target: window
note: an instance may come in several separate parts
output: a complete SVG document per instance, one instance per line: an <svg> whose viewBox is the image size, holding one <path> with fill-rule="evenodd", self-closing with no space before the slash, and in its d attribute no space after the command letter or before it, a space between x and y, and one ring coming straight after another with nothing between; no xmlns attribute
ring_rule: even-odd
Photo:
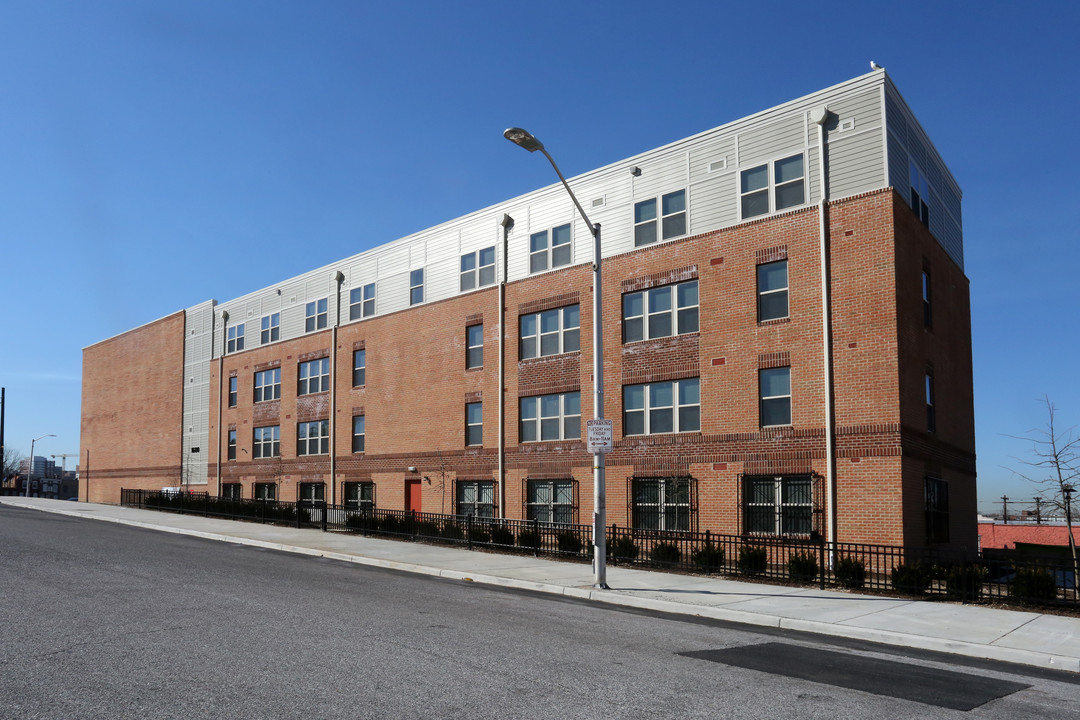
<svg viewBox="0 0 1080 720"><path fill-rule="evenodd" d="M329 391L330 380L329 373L330 361L328 357L299 363L298 368L298 387L297 392L299 396Z"/></svg>
<svg viewBox="0 0 1080 720"><path fill-rule="evenodd" d="M811 475L779 476L749 476L744 476L744 532L752 534L783 535L810 535L813 531L813 484Z"/></svg>
<svg viewBox="0 0 1080 720"><path fill-rule="evenodd" d="M298 423L297 438L297 456L307 455L327 454L329 450L329 420Z"/></svg>
<svg viewBox="0 0 1080 720"><path fill-rule="evenodd" d="M571 225L567 224L552 229L534 233L530 237L530 274L536 273L572 264Z"/></svg>
<svg viewBox="0 0 1080 720"><path fill-rule="evenodd" d="M936 433L936 417L934 393L934 376L929 372L925 374L925 393L926 409L927 431L931 433Z"/></svg>
<svg viewBox="0 0 1080 720"><path fill-rule="evenodd" d="M281 390L280 386L281 380L281 373L280 368L275 368L268 370L255 372L254 397L253 401L255 403L280 399Z"/></svg>
<svg viewBox="0 0 1080 720"><path fill-rule="evenodd" d="M700 431L700 386L698 377L683 380L624 386L623 391L624 410L623 419L623 436Z"/></svg>
<svg viewBox="0 0 1080 720"><path fill-rule="evenodd" d="M570 479L561 479L557 480L528 480L526 492L526 519L542 522L564 523L568 524L574 522L574 481Z"/></svg>
<svg viewBox="0 0 1080 720"><path fill-rule="evenodd" d="M911 207L924 226L929 227L929 188L926 178L913 161L909 160L910 198Z"/></svg>
<svg viewBox="0 0 1080 720"><path fill-rule="evenodd" d="M417 269L410 272L410 305L421 304L424 300L424 269Z"/></svg>
<svg viewBox="0 0 1080 720"><path fill-rule="evenodd" d="M276 500L276 484L269 482L260 482L254 484L254 499L261 501L272 501Z"/></svg>
<svg viewBox="0 0 1080 720"><path fill-rule="evenodd" d="M657 208L658 200L655 198L636 203L634 209L634 231L635 247L654 243L659 239L667 239L685 235L687 230L686 213L686 199L684 190L660 196L660 233L658 237L657 218Z"/></svg>
<svg viewBox="0 0 1080 720"><path fill-rule="evenodd" d="M697 332L699 328L698 315L698 282L695 280L677 284L623 295L623 330L624 342L628 342Z"/></svg>
<svg viewBox="0 0 1080 720"><path fill-rule="evenodd" d="M312 332L316 330L325 328L327 325L327 304L328 302L326 298L311 302L306 303L305 322L305 332Z"/></svg>
<svg viewBox="0 0 1080 720"><path fill-rule="evenodd" d="M464 292L475 288L493 284L495 280L495 247L493 246L473 252L461 256L460 290Z"/></svg>
<svg viewBox="0 0 1080 720"><path fill-rule="evenodd" d="M580 350L580 323L579 306L575 305L544 311L538 313L520 316L520 358L525 359L553 355Z"/></svg>
<svg viewBox="0 0 1080 720"><path fill-rule="evenodd" d="M759 371L760 409L760 421L762 427L791 425L791 406L790 367L763 369Z"/></svg>
<svg viewBox="0 0 1080 720"><path fill-rule="evenodd" d="M238 380L237 376L230 376L229 380L228 399L228 407L236 407L238 396Z"/></svg>
<svg viewBox="0 0 1080 720"><path fill-rule="evenodd" d="M223 499L238 500L242 498L242 485L239 483L223 483L222 486L221 496Z"/></svg>
<svg viewBox="0 0 1080 720"><path fill-rule="evenodd" d="M373 316L375 312L375 283L370 283L358 288L354 288L350 290L350 320L355 320L368 317Z"/></svg>
<svg viewBox="0 0 1080 720"><path fill-rule="evenodd" d="M740 193L742 219L747 219L805 204L803 155L799 154L742 171Z"/></svg>
<svg viewBox="0 0 1080 720"><path fill-rule="evenodd" d="M465 424L466 422L465 437L465 444L468 446L479 446L483 445L483 415L481 402L474 402L472 403L466 403Z"/></svg>
<svg viewBox="0 0 1080 720"><path fill-rule="evenodd" d="M346 482L344 485L344 504L347 509L369 511L373 510L375 506L374 499L374 493L375 487L373 482Z"/></svg>
<svg viewBox="0 0 1080 720"><path fill-rule="evenodd" d="M261 318L260 344L265 344L278 341L280 338L280 313L274 313Z"/></svg>
<svg viewBox="0 0 1080 720"><path fill-rule="evenodd" d="M253 448L252 455L254 459L278 457L280 453L280 433L279 426L267 426L263 427L256 427L253 431Z"/></svg>
<svg viewBox="0 0 1080 720"><path fill-rule="evenodd" d="M928 270L924 269L922 273L922 290L923 312L924 328L932 328L932 309L931 280L930 275Z"/></svg>
<svg viewBox="0 0 1080 720"><path fill-rule="evenodd" d="M788 286L788 264L787 260L778 261L757 265L758 318L758 322L785 318L789 317Z"/></svg>
<svg viewBox="0 0 1080 720"><path fill-rule="evenodd" d="M925 477L927 542L932 543L949 543L949 516L948 485L943 479L932 477Z"/></svg>
<svg viewBox="0 0 1080 720"><path fill-rule="evenodd" d="M353 418L352 453L361 453L365 451L365 415L355 415Z"/></svg>
<svg viewBox="0 0 1080 720"><path fill-rule="evenodd" d="M354 350L353 375L353 386L356 387L364 386L366 383L366 349Z"/></svg>
<svg viewBox="0 0 1080 720"><path fill-rule="evenodd" d="M483 346L484 342L483 333L483 325L473 325L466 328L467 342L466 369L479 368L483 366Z"/></svg>
<svg viewBox="0 0 1080 720"><path fill-rule="evenodd" d="M520 442L528 442L575 439L580 437L580 392L566 393L520 398Z"/></svg>
<svg viewBox="0 0 1080 720"><path fill-rule="evenodd" d="M227 460L232 461L236 460L237 448L237 434L235 429L231 429L228 431L227 452Z"/></svg>
<svg viewBox="0 0 1080 720"><path fill-rule="evenodd" d="M456 481L456 514L460 516L469 516L485 518L494 517L494 483L490 481Z"/></svg>
<svg viewBox="0 0 1080 720"><path fill-rule="evenodd" d="M689 531L693 529L694 509L692 502L692 477L670 477L668 478L632 478L632 524L635 529L645 529L675 531Z"/></svg>
<svg viewBox="0 0 1080 720"><path fill-rule="evenodd" d="M325 483L321 482L300 482L298 490L298 499L302 502L323 502L325 499Z"/></svg>
<svg viewBox="0 0 1080 720"><path fill-rule="evenodd" d="M227 353L232 353L244 350L244 343L245 325L242 323L227 328Z"/></svg>

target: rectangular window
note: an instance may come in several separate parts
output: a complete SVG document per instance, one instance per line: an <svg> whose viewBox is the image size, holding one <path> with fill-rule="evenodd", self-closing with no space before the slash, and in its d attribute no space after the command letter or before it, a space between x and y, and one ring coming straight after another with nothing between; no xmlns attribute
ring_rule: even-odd
<svg viewBox="0 0 1080 720"><path fill-rule="evenodd" d="M741 218L747 219L798 206L805 203L803 155L799 154L747 169L740 173L740 196Z"/></svg>
<svg viewBox="0 0 1080 720"><path fill-rule="evenodd" d="M298 499L302 502L323 502L325 499L325 483L321 482L300 482L298 490Z"/></svg>
<svg viewBox="0 0 1080 720"><path fill-rule="evenodd" d="M256 427L253 431L253 448L252 455L254 459L278 457L280 454L280 433L279 426L267 426L263 427Z"/></svg>
<svg viewBox="0 0 1080 720"><path fill-rule="evenodd" d="M530 274L537 273L563 266L570 265L572 261L571 228L570 223L552 229L534 233L530 237Z"/></svg>
<svg viewBox="0 0 1080 720"><path fill-rule="evenodd" d="M813 484L811 475L777 476L749 476L744 476L744 532L752 534L779 535L810 535L813 530Z"/></svg>
<svg viewBox="0 0 1080 720"><path fill-rule="evenodd" d="M924 328L932 328L932 306L931 283L931 279L929 271L924 269L922 273L922 290L923 310Z"/></svg>
<svg viewBox="0 0 1080 720"><path fill-rule="evenodd" d="M278 341L280 338L280 313L273 313L261 318L260 343L264 345L269 343Z"/></svg>
<svg viewBox="0 0 1080 720"><path fill-rule="evenodd" d="M254 376L254 397L253 401L255 403L280 399L281 391L280 385L281 381L281 373L280 368L272 368L274 369L256 372Z"/></svg>
<svg viewBox="0 0 1080 720"><path fill-rule="evenodd" d="M519 316L520 334L520 359L526 359L560 354L580 350L580 324L579 305L575 305Z"/></svg>
<svg viewBox="0 0 1080 720"><path fill-rule="evenodd" d="M757 265L758 318L758 322L785 318L789 317L788 286L788 264L787 260L778 261Z"/></svg>
<svg viewBox="0 0 1080 720"><path fill-rule="evenodd" d="M229 380L228 399L228 407L236 407L238 398L238 380L237 376L230 376Z"/></svg>
<svg viewBox="0 0 1080 720"><path fill-rule="evenodd" d="M692 501L692 477L670 477L668 478L632 478L632 524L635 529L645 529L675 531L690 531L694 528L695 510Z"/></svg>
<svg viewBox="0 0 1080 720"><path fill-rule="evenodd" d="M276 500L276 484L268 482L262 482L254 484L254 496L256 500L263 501L272 501Z"/></svg>
<svg viewBox="0 0 1080 720"><path fill-rule="evenodd" d="M540 522L562 523L569 524L574 522L574 481L570 479L559 479L555 480L528 480L526 491L526 516L528 520L536 520Z"/></svg>
<svg viewBox="0 0 1080 720"><path fill-rule="evenodd" d="M926 372L925 377L925 393L926 409L927 431L931 433L936 433L936 417L934 391L934 378L932 374Z"/></svg>
<svg viewBox="0 0 1080 720"><path fill-rule="evenodd" d="M483 415L481 402L475 402L473 403L466 403L465 424L465 444L468 446L483 446Z"/></svg>
<svg viewBox="0 0 1080 720"><path fill-rule="evenodd" d="M375 487L373 482L346 482L344 485L344 504L346 509L371 511L375 506L374 495Z"/></svg>
<svg viewBox="0 0 1080 720"><path fill-rule="evenodd" d="M330 361L328 357L299 363L298 368L298 382L297 395L299 396L330 391L330 378L329 371Z"/></svg>
<svg viewBox="0 0 1080 720"><path fill-rule="evenodd" d="M227 454L227 458L230 462L236 460L237 448L237 433L235 429L228 430Z"/></svg>
<svg viewBox="0 0 1080 720"><path fill-rule="evenodd" d="M790 367L781 367L759 370L760 409L760 421L762 427L792 425Z"/></svg>
<svg viewBox="0 0 1080 720"><path fill-rule="evenodd" d="M410 305L421 304L424 300L424 269L417 269L410 272Z"/></svg>
<svg viewBox="0 0 1080 720"><path fill-rule="evenodd" d="M913 160L909 160L910 186L910 204L916 215L925 226L929 229L929 187L925 176L919 169Z"/></svg>
<svg viewBox="0 0 1080 720"><path fill-rule="evenodd" d="M221 496L223 499L238 500L242 498L242 485L239 483L222 483L222 492Z"/></svg>
<svg viewBox="0 0 1080 720"><path fill-rule="evenodd" d="M366 349L354 350L353 377L353 386L356 387L364 386L366 383Z"/></svg>
<svg viewBox="0 0 1080 720"><path fill-rule="evenodd" d="M520 398L520 442L529 442L563 440L580 438L581 411L580 406L580 392L566 393Z"/></svg>
<svg viewBox="0 0 1080 720"><path fill-rule="evenodd" d="M350 320L355 320L372 316L375 312L375 284L371 283L350 290Z"/></svg>
<svg viewBox="0 0 1080 720"><path fill-rule="evenodd" d="M297 456L324 454L329 453L329 420L297 423Z"/></svg>
<svg viewBox="0 0 1080 720"><path fill-rule="evenodd" d="M466 369L479 368L483 366L483 346L484 342L483 333L483 324L479 325L471 325L466 328L467 341L466 360Z"/></svg>
<svg viewBox="0 0 1080 720"><path fill-rule="evenodd" d="M684 189L663 195L658 199L654 198L636 203L634 209L634 227L635 247L655 243L659 239L667 239L685 235L687 231L686 208L686 195ZM659 200L659 219L657 210ZM660 229L658 234L658 219Z"/></svg>
<svg viewBox="0 0 1080 720"><path fill-rule="evenodd" d="M460 265L460 288L462 292L476 288L494 284L495 280L495 247L494 246L462 255Z"/></svg>
<svg viewBox="0 0 1080 720"><path fill-rule="evenodd" d="M623 330L624 342L628 342L698 332L699 328L699 315L698 282L696 280L623 295Z"/></svg>
<svg viewBox="0 0 1080 720"><path fill-rule="evenodd" d="M312 332L326 327L328 316L327 312L328 300L324 298L319 300L307 303L305 313L305 332Z"/></svg>
<svg viewBox="0 0 1080 720"><path fill-rule="evenodd" d="M697 377L682 380L623 386L623 432L623 436L688 432L700 431L700 383Z"/></svg>
<svg viewBox="0 0 1080 720"><path fill-rule="evenodd" d="M244 345L245 325L242 323L227 328L227 353L232 353L244 350Z"/></svg>
<svg viewBox="0 0 1080 720"><path fill-rule="evenodd" d="M456 501L456 514L460 516L470 516L484 518L494 517L494 483L490 481L457 481L455 497Z"/></svg>
<svg viewBox="0 0 1080 720"><path fill-rule="evenodd" d="M357 415L353 417L352 453L361 453L365 451L365 434L366 424L364 415Z"/></svg>
<svg viewBox="0 0 1080 720"><path fill-rule="evenodd" d="M927 542L932 543L949 543L949 511L948 484L941 478L925 477Z"/></svg>

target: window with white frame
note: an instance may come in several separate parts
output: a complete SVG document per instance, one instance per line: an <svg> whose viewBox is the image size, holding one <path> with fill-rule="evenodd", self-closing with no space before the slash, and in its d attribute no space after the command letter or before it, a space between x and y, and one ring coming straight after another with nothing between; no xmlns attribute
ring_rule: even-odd
<svg viewBox="0 0 1080 720"><path fill-rule="evenodd" d="M758 322L785 318L789 317L788 284L788 264L787 260L774 261L757 265Z"/></svg>
<svg viewBox="0 0 1080 720"><path fill-rule="evenodd" d="M805 185L803 155L798 154L744 170L740 174L740 197L741 219L747 219L798 206L805 203Z"/></svg>
<svg viewBox="0 0 1080 720"><path fill-rule="evenodd" d="M810 535L813 531L813 479L810 474L777 476L769 475L748 475L743 478L743 496L744 532L751 534L776 535Z"/></svg>
<svg viewBox="0 0 1080 720"><path fill-rule="evenodd" d="M547 230L535 233L530 236L530 274L537 273L572 264L571 224L566 224Z"/></svg>
<svg viewBox="0 0 1080 720"><path fill-rule="evenodd" d="M228 407L236 407L238 400L238 379L235 375L229 377L228 398Z"/></svg>
<svg viewBox="0 0 1080 720"><path fill-rule="evenodd" d="M410 276L410 305L415 305L424 302L424 271L423 268L411 271Z"/></svg>
<svg viewBox="0 0 1080 720"><path fill-rule="evenodd" d="M350 320L355 320L372 316L375 312L375 283L370 283L350 290Z"/></svg>
<svg viewBox="0 0 1080 720"><path fill-rule="evenodd" d="M635 246L642 246L684 235L687 231L686 204L686 193L684 189L654 198L635 203L634 210L634 234Z"/></svg>
<svg viewBox="0 0 1080 720"><path fill-rule="evenodd" d="M470 516L484 518L494 517L494 481L474 481L460 480L456 483L455 498L456 504L455 513L460 516Z"/></svg>
<svg viewBox="0 0 1080 720"><path fill-rule="evenodd" d="M276 400L280 399L281 393L281 372L280 368L274 368L269 370L259 371L254 374L254 391L253 402L257 403L262 402Z"/></svg>
<svg viewBox="0 0 1080 720"><path fill-rule="evenodd" d="M791 425L792 420L791 399L791 384L790 367L779 367L759 370L760 414L760 422L762 427Z"/></svg>
<svg viewBox="0 0 1080 720"><path fill-rule="evenodd" d="M623 340L627 342L699 332L698 281L694 280L677 284L624 294L623 299Z"/></svg>
<svg viewBox="0 0 1080 720"><path fill-rule="evenodd" d="M484 343L483 332L483 324L471 325L466 328L467 343L466 354L466 369L479 368L483 366L483 347Z"/></svg>
<svg viewBox="0 0 1080 720"><path fill-rule="evenodd" d="M542 522L561 523L569 524L574 522L574 481L570 479L535 480L528 479L526 489L526 519Z"/></svg>
<svg viewBox="0 0 1080 720"><path fill-rule="evenodd" d="M228 327L227 332L227 346L226 353L232 353L242 351L244 347L245 325L242 323Z"/></svg>
<svg viewBox="0 0 1080 720"><path fill-rule="evenodd" d="M325 499L325 483L321 482L300 482L298 485L298 499L302 502L323 502Z"/></svg>
<svg viewBox="0 0 1080 720"><path fill-rule="evenodd" d="M643 529L673 531L691 531L695 524L695 508L692 501L693 489L693 479L688 477L635 478L632 481L632 526L636 529Z"/></svg>
<svg viewBox="0 0 1080 720"><path fill-rule="evenodd" d="M326 328L328 319L328 300L324 298L316 301L307 302L305 312L305 332L312 332L316 330Z"/></svg>
<svg viewBox="0 0 1080 720"><path fill-rule="evenodd" d="M700 378L688 378L682 380L623 386L623 436L690 432L700 431Z"/></svg>
<svg viewBox="0 0 1080 720"><path fill-rule="evenodd" d="M581 423L580 392L572 392L520 398L520 442L531 442L576 439L581 437L580 427Z"/></svg>
<svg viewBox="0 0 1080 720"><path fill-rule="evenodd" d="M365 451L365 446L366 424L364 415L355 415L353 418L352 441L352 453L361 453Z"/></svg>
<svg viewBox="0 0 1080 720"><path fill-rule="evenodd" d="M319 359L298 363L298 381L297 394L298 396L330 391L330 359L327 357Z"/></svg>
<svg viewBox="0 0 1080 720"><path fill-rule="evenodd" d="M929 227L929 202L930 196L928 183L926 177L920 170L913 160L909 160L910 200L911 207L924 226Z"/></svg>
<svg viewBox="0 0 1080 720"><path fill-rule="evenodd" d="M302 422L297 424L297 456L325 454L329 453L329 420L324 420L309 422Z"/></svg>
<svg viewBox="0 0 1080 720"><path fill-rule="evenodd" d="M277 488L276 483L270 482L258 482L254 484L254 499L261 501L275 501L277 496L276 492Z"/></svg>
<svg viewBox="0 0 1080 720"><path fill-rule="evenodd" d="M264 345L269 343L278 341L280 338L280 313L272 313L261 318L260 343Z"/></svg>
<svg viewBox="0 0 1080 720"><path fill-rule="evenodd" d="M344 504L346 509L359 510L373 510L375 506L374 494L375 488L374 483L369 481L364 481L360 482L348 482L344 483Z"/></svg>
<svg viewBox="0 0 1080 720"><path fill-rule="evenodd" d="M358 349L353 352L354 357L353 368L353 386L356 387L364 386L366 383L366 349Z"/></svg>
<svg viewBox="0 0 1080 720"><path fill-rule="evenodd" d="M254 459L279 457L280 453L280 430L278 425L270 426L257 427L253 429L253 446L252 455Z"/></svg>
<svg viewBox="0 0 1080 720"><path fill-rule="evenodd" d="M465 404L465 446L483 446L483 419L482 402L473 402Z"/></svg>
<svg viewBox="0 0 1080 720"><path fill-rule="evenodd" d="M460 261L460 288L462 292L476 288L494 284L495 280L495 247L493 246L462 255Z"/></svg>
<svg viewBox="0 0 1080 720"><path fill-rule="evenodd" d="M560 354L580 350L580 320L579 305L575 304L561 308L553 309L525 315L519 316L520 358L526 359Z"/></svg>
<svg viewBox="0 0 1080 720"><path fill-rule="evenodd" d="M927 476L925 482L926 535L928 543L949 543L949 510L948 483L941 479Z"/></svg>
<svg viewBox="0 0 1080 720"><path fill-rule="evenodd" d="M233 429L228 430L227 453L227 458L230 462L236 460L237 448L237 431Z"/></svg>

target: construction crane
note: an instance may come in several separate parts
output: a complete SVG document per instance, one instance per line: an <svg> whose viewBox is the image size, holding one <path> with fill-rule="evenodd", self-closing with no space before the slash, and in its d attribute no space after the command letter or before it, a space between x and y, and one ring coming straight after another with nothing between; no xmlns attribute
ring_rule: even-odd
<svg viewBox="0 0 1080 720"><path fill-rule="evenodd" d="M78 457L78 452L73 454L54 454L50 456L53 459L60 457L62 460L62 478L66 472L66 459L69 457Z"/></svg>

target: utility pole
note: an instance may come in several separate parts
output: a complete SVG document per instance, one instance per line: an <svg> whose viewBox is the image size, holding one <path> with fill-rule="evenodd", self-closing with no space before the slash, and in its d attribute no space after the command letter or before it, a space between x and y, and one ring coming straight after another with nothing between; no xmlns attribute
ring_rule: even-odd
<svg viewBox="0 0 1080 720"><path fill-rule="evenodd" d="M7 481L5 457L4 430L4 417L6 402L6 388L0 388L0 485L5 485Z"/></svg>
<svg viewBox="0 0 1080 720"><path fill-rule="evenodd" d="M1036 510L1035 512L1036 516L1036 521L1037 525L1041 525L1041 521L1042 519L1041 514L1041 510L1042 498L1036 496L1035 500Z"/></svg>
<svg viewBox="0 0 1080 720"><path fill-rule="evenodd" d="M1007 507L1008 497L1004 494L1001 498L1003 505L1003 514L1004 524L1008 524L1008 512Z"/></svg>

